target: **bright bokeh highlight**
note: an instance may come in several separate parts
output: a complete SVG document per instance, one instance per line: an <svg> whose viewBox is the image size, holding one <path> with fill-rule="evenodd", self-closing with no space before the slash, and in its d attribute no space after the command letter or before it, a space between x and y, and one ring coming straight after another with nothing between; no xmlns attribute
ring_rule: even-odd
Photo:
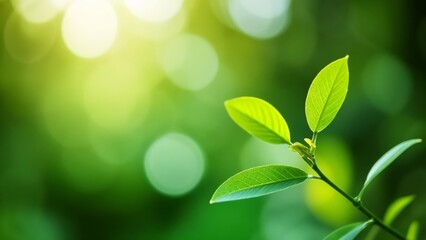
<svg viewBox="0 0 426 240"><path fill-rule="evenodd" d="M205 167L205 162L201 148L194 140L187 136L179 133L169 133L156 140L148 149L145 156L144 165L146 174L149 181L155 189L164 194L172 196L182 195L187 193L197 186L203 175Z"/></svg>
<svg viewBox="0 0 426 240"><path fill-rule="evenodd" d="M60 8L56 5L55 5L54 1L60 1L58 0L11 0L12 4L16 12L17 12L29 22L36 23L44 23L51 20L60 12Z"/></svg>
<svg viewBox="0 0 426 240"><path fill-rule="evenodd" d="M50 3L56 7L56 8L61 10L65 10L72 1L75 1L73 0L49 0Z"/></svg>
<svg viewBox="0 0 426 240"><path fill-rule="evenodd" d="M149 22L163 22L168 20L176 16L181 9L183 4L183 0L125 0L124 2L129 11L141 20Z"/></svg>
<svg viewBox="0 0 426 240"><path fill-rule="evenodd" d="M62 35L67 46L73 53L82 58L92 58L99 57L110 49L114 42L117 31L117 17L113 8L110 3L104 0L77 0L71 4L65 13L62 24Z"/></svg>
<svg viewBox="0 0 426 240"><path fill-rule="evenodd" d="M170 41L162 50L160 57L160 63L165 73L172 82L180 88L193 91L202 89L209 85L214 79L217 73L219 66L219 60L216 51L208 41L199 36L191 34L182 34Z"/></svg>
<svg viewBox="0 0 426 240"><path fill-rule="evenodd" d="M228 5L229 11L235 25L244 33L254 38L265 39L271 38L277 36L284 29L288 22L289 16L289 10L290 0L229 0Z"/></svg>

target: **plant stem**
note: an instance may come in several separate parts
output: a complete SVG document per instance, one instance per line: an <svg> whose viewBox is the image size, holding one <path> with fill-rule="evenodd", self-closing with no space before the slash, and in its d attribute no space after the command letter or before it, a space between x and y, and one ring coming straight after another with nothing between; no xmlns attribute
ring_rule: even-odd
<svg viewBox="0 0 426 240"><path fill-rule="evenodd" d="M316 143L316 142L318 134L317 132L313 132L312 141L315 145Z"/></svg>
<svg viewBox="0 0 426 240"><path fill-rule="evenodd" d="M365 215L371 219L373 220L373 222L384 230L396 237L398 239L405 240L406 238L389 226L385 224L369 210L363 205L360 199L354 198L341 189L330 180L319 168L316 163L311 168L319 175L320 179L327 183L330 186L338 192L348 200Z"/></svg>

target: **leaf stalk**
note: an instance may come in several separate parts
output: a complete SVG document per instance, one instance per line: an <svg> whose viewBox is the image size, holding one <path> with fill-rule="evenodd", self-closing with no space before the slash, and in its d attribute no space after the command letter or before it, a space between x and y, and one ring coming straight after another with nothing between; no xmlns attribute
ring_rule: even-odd
<svg viewBox="0 0 426 240"><path fill-rule="evenodd" d="M355 197L355 198L351 197L350 195L340 188L329 179L320 169L314 160L315 164L311 166L314 171L318 174L320 179L322 180L335 190L349 201L360 211L366 216L371 219L374 223L375 224L398 239L403 240L407 239L406 238L394 229L391 227L386 225L381 219L376 216L368 209L364 206L360 198Z"/></svg>

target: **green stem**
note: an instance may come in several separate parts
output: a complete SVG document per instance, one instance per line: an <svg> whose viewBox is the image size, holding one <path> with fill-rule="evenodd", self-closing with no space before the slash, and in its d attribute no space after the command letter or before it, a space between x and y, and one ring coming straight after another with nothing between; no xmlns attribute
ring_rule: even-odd
<svg viewBox="0 0 426 240"><path fill-rule="evenodd" d="M318 134L317 132L313 132L312 141L315 145L316 143L316 142Z"/></svg>
<svg viewBox="0 0 426 240"><path fill-rule="evenodd" d="M317 132L313 132L312 141L315 146L316 144L318 134ZM314 157L315 155L316 146L314 149L312 149L311 153Z"/></svg>
<svg viewBox="0 0 426 240"><path fill-rule="evenodd" d="M338 192L348 200L358 209L365 215L369 218L373 220L373 222L384 230L396 237L398 239L405 240L406 238L399 233L397 231L383 223L383 221L381 220L365 207L364 206L360 200L361 199L354 198L341 189L336 185L326 176L324 174L318 167L315 163L312 167L315 172L319 175L320 179L327 183L330 186Z"/></svg>

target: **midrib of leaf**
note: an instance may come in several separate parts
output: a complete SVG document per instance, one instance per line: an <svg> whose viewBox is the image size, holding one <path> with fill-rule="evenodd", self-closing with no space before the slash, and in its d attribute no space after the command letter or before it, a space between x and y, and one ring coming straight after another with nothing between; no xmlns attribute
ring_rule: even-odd
<svg viewBox="0 0 426 240"><path fill-rule="evenodd" d="M281 165L265 165L253 171L249 169L235 175L223 183L215 192L212 198L211 203L244 199L261 196L277 192L298 184L308 179L314 177L299 169ZM275 167L280 167L280 169L275 169ZM242 174L241 177L237 175Z"/></svg>
<svg viewBox="0 0 426 240"><path fill-rule="evenodd" d="M321 111L319 116L318 121L315 128L317 130L321 121L323 114L325 111L327 107L327 104L330 98L332 92L333 92L335 85L337 81L336 81L341 71L344 66L344 64L341 64L341 66L338 71L336 75L336 76L333 81L332 86L328 94L327 95L325 102L323 106L324 106L322 111ZM317 111L318 112L316 104L314 102L314 106Z"/></svg>
<svg viewBox="0 0 426 240"><path fill-rule="evenodd" d="M249 186L248 187L239 189L236 191L231 193L233 193L242 192L247 190L252 189L258 188L265 187L276 184L292 181L306 178L310 178L310 176L298 176L300 177L295 177L284 180L274 181L267 182L263 184L264 183L260 183L257 185L248 185L248 184L248 183L242 180L240 180L238 181L244 184Z"/></svg>
<svg viewBox="0 0 426 240"><path fill-rule="evenodd" d="M239 194L244 194L245 192L256 191L260 189L264 189L269 187L273 187L275 185L285 184L288 185L286 184L290 185L285 187L285 188L293 186L304 181L305 179L312 178L312 176L307 175L309 176L302 176L300 177L283 180L271 182L266 183L268 184L249 185L245 188L241 188L237 190L228 193L221 196L218 196L216 200L221 200L229 198L232 198ZM259 196L270 194L276 192L283 190L284 189L277 188L272 191L258 195ZM241 180L238 181L242 183L246 185L247 185L247 183ZM294 183L296 184L291 184Z"/></svg>
<svg viewBox="0 0 426 240"><path fill-rule="evenodd" d="M270 171L279 176L288 179L280 180L275 180L268 176L263 172L261 171L257 171L254 173L251 174L260 174L264 177L271 180L269 181L271 182L261 182L257 185L251 185L247 183L247 182L243 180L240 180L238 181L244 184L249 186L246 188L242 188L238 191L235 192L243 191L248 189L255 188L263 186L271 185L272 184L284 182L289 181L294 179L298 179L310 177L308 176L298 176L293 173L288 172L287 171L288 175L284 175L284 174L280 172L275 169L270 169ZM276 178L279 179L279 177Z"/></svg>
<svg viewBox="0 0 426 240"><path fill-rule="evenodd" d="M304 179L308 177L296 177L298 178L293 178L285 180L278 181L272 182L270 182L266 184L254 185L253 187L247 188L246 188L233 192L236 193L252 190L251 189L255 190L256 189L262 188L266 188L270 186L275 185L281 184L289 182L297 182L301 179Z"/></svg>

